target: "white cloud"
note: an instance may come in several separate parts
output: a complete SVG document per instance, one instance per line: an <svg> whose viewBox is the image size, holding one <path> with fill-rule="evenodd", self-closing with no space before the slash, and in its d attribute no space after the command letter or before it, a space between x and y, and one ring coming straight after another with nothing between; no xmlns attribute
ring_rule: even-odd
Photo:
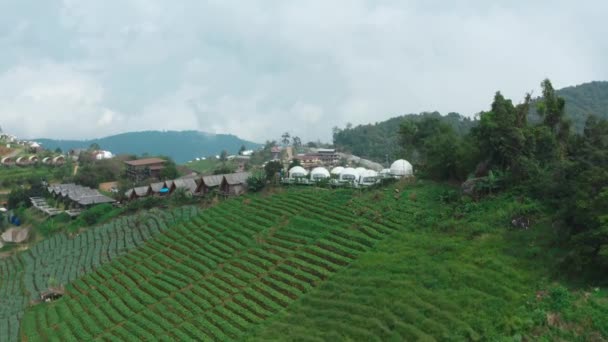
<svg viewBox="0 0 608 342"><path fill-rule="evenodd" d="M107 113L112 112L103 106L104 89L94 79L67 66L55 64L49 62L25 66L18 66L8 70L0 75L0 116L3 126L9 127L25 137L39 137L50 136L70 138L96 135L97 127L91 123L107 121Z"/></svg>
<svg viewBox="0 0 608 342"><path fill-rule="evenodd" d="M44 11L33 11L40 1L24 0L0 14L0 38L0 49L6 52L0 58L0 97L0 126L26 136L90 137L132 130L155 129L195 129L219 133L232 133L258 141L276 138L285 130L306 139L330 139L331 126L379 121L400 114L427 110L456 111L469 115L487 108L494 92L499 89L516 101L548 76L560 87L608 77L605 57L608 53L608 29L602 17L608 10L608 2L599 0L565 1L497 1L465 0L447 3L443 1L347 0L325 1L213 0L209 1L129 0L44 0ZM78 121L87 123L75 131L64 123Z"/></svg>

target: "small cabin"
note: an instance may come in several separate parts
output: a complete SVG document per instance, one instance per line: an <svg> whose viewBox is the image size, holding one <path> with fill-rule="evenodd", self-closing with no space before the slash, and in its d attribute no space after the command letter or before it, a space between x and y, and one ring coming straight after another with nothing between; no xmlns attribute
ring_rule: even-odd
<svg viewBox="0 0 608 342"><path fill-rule="evenodd" d="M224 175L222 182L220 186L220 190L224 195L231 196L238 196L246 192L247 186L247 180L250 176L250 173L246 172L238 173L228 174Z"/></svg>

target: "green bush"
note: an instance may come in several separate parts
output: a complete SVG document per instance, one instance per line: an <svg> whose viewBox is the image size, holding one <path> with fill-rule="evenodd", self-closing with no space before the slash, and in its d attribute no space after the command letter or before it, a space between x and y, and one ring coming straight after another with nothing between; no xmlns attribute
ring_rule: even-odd
<svg viewBox="0 0 608 342"><path fill-rule="evenodd" d="M101 218L113 210L113 206L110 204L102 204L93 207L82 212L78 219L80 221L84 223L88 226L90 226L100 222Z"/></svg>

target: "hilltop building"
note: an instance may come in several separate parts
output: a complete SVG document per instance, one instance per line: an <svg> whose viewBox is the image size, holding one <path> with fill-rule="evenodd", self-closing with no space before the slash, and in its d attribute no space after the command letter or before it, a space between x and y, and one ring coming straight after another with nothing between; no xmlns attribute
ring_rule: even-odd
<svg viewBox="0 0 608 342"><path fill-rule="evenodd" d="M335 149L317 149L316 152L307 153L296 155L295 159L299 160L301 165L306 168L312 168L320 166L333 166L338 163L340 158Z"/></svg>
<svg viewBox="0 0 608 342"><path fill-rule="evenodd" d="M160 178L160 174L162 170L166 161L162 159L158 158L148 158L146 159L142 159L127 161L125 161L127 168L126 172L128 177L133 180L137 182L143 180L147 178Z"/></svg>

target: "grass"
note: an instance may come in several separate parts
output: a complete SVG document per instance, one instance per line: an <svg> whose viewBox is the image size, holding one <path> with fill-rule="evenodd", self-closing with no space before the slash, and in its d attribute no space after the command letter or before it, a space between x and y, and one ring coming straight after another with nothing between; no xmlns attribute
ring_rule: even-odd
<svg viewBox="0 0 608 342"><path fill-rule="evenodd" d="M205 160L193 161L184 165L190 169L205 175L212 174L214 170L218 168L222 163L220 160L213 158L209 158ZM227 161L226 164L235 170L237 166L235 162L231 161Z"/></svg>
<svg viewBox="0 0 608 342"><path fill-rule="evenodd" d="M387 188L362 193L349 190L292 189L268 196L254 195L226 201L205 211L188 221L175 224L141 246L84 275L68 285L66 295L56 302L31 307L24 315L20 338L30 340L101 340L143 338L171 340L435 340L584 340L607 338L608 332L604 318L608 310L605 290L590 288L569 288L549 271L554 266L550 246L542 244L552 232L544 209L532 201L503 194L479 203L458 200L444 194L451 189L437 184L420 182L415 184L398 183ZM508 228L512 216L523 214L533 217L535 224L531 230L517 231Z"/></svg>

